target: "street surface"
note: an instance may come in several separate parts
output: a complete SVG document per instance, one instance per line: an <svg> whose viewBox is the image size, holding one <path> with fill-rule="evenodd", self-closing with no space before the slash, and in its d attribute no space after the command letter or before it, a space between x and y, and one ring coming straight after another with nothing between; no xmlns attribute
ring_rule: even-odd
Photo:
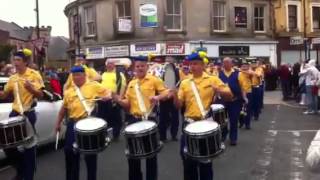
<svg viewBox="0 0 320 180"><path fill-rule="evenodd" d="M305 166L305 157L308 146L311 141L320 127L320 115L302 115L303 108L298 106L295 102L284 103L280 101L281 97L279 92L267 92L265 96L265 106L259 121L254 121L251 130L240 129L238 145L235 147L231 147L227 144L227 150L217 158L213 160L215 180L320 180L320 174L312 174ZM118 142L112 143L103 153L99 154L98 173L99 180L123 180L127 179L128 168L124 151L125 147L123 138ZM183 180L183 173L182 165L179 154L179 142L174 142L168 141L158 156L159 176L159 180ZM63 150L53 151L53 146L38 156L38 167L35 180L63 180L65 174ZM13 168L8 167L3 167L0 171L0 180L9 180L14 174ZM82 161L81 168L81 180L86 180L86 171L84 161Z"/></svg>

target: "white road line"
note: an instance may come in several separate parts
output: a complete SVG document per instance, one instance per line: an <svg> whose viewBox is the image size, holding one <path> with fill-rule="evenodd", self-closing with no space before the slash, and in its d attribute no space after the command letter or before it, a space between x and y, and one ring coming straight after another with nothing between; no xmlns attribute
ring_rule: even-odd
<svg viewBox="0 0 320 180"><path fill-rule="evenodd" d="M273 132L284 133L293 133L297 134L298 133L309 132L313 133L319 131L317 130L275 130L271 129L267 131L270 133L275 133Z"/></svg>

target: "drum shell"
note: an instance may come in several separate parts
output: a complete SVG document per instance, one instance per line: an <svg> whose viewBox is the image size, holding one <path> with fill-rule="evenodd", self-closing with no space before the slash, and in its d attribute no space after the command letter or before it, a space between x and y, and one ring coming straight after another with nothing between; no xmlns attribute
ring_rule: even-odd
<svg viewBox="0 0 320 180"><path fill-rule="evenodd" d="M126 153L129 158L135 158L139 159L146 158L153 156L158 152L159 152L162 147L162 145L159 138L157 126L151 128L138 133L130 133L125 131L126 145Z"/></svg>
<svg viewBox="0 0 320 180"><path fill-rule="evenodd" d="M216 156L222 151L221 148L221 143L222 139L220 126L218 126L218 127L210 131L205 132L201 133L191 133L184 130L185 144L185 154L189 157L195 159L201 160L202 159L208 159L212 158Z"/></svg>
<svg viewBox="0 0 320 180"><path fill-rule="evenodd" d="M94 130L81 130L77 128L75 128L75 136L76 146L77 150L83 153L96 153L100 152L106 148L107 142L108 133L107 132L107 125L103 125L105 126L98 128Z"/></svg>
<svg viewBox="0 0 320 180"><path fill-rule="evenodd" d="M5 124L0 123L0 147L5 148L17 147L18 146L26 143L31 137L28 132L26 123L27 119L25 117L21 117L21 119L16 121Z"/></svg>

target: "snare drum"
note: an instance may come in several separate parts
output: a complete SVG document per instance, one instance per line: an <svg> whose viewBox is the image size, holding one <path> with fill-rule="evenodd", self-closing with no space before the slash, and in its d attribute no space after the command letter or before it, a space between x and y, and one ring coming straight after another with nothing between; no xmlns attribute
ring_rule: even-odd
<svg viewBox="0 0 320 180"><path fill-rule="evenodd" d="M107 128L107 122L102 119L94 117L88 117L79 121L75 124L75 141L76 141L74 145L75 149L82 153L97 153L103 151L108 145L110 141L108 137Z"/></svg>
<svg viewBox="0 0 320 180"><path fill-rule="evenodd" d="M212 104L211 106L212 116L214 120L215 121L221 126L227 126L228 122L228 119L226 111L224 105L220 104Z"/></svg>
<svg viewBox="0 0 320 180"><path fill-rule="evenodd" d="M208 159L212 158L222 152L221 145L221 132L219 124L213 121L209 120L203 120L199 121L196 121L187 125L184 129L185 139L185 147L184 151L187 156L192 158L195 159L201 160L202 159Z"/></svg>
<svg viewBox="0 0 320 180"><path fill-rule="evenodd" d="M157 125L155 122L151 121L141 121L127 126L125 129L126 144L127 148L126 151L126 155L130 158L135 158L139 159L152 157L152 156L156 155L156 153L160 151L162 147L162 144L159 139Z"/></svg>
<svg viewBox="0 0 320 180"><path fill-rule="evenodd" d="M15 116L17 117L12 117L8 119L2 120L0 122L0 148L7 148L16 147L23 144L27 143L30 139L32 139L34 133L33 132L28 125L26 117L22 116Z"/></svg>

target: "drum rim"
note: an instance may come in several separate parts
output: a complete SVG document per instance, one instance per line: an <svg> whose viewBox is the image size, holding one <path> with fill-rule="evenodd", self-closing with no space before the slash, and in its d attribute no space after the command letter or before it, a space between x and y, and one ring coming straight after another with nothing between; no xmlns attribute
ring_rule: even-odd
<svg viewBox="0 0 320 180"><path fill-rule="evenodd" d="M156 128L150 130L149 131L137 133L130 133L124 132L125 137L140 137L153 134L156 133L158 133L158 129Z"/></svg>
<svg viewBox="0 0 320 180"><path fill-rule="evenodd" d="M15 124L13 125L18 124L25 124L27 119L26 117L22 116L14 116L16 117L11 117L7 119L0 120L0 127L13 127L10 125ZM10 119L17 119L15 120L9 123L5 124L1 123L1 121L5 121ZM17 118L22 118L20 119Z"/></svg>
<svg viewBox="0 0 320 180"><path fill-rule="evenodd" d="M75 125L75 132L81 134L81 133L84 134L94 133L98 131L105 130L107 129L107 125L104 125L104 126L97 129L91 130L82 130L78 129Z"/></svg>
<svg viewBox="0 0 320 180"><path fill-rule="evenodd" d="M132 155L128 153L128 148L125 149L125 153L127 157L127 158L138 159L144 159L152 157L157 155L157 153L159 153L162 149L164 145L162 141L159 141L159 145L155 151L148 153L146 153L142 155Z"/></svg>
<svg viewBox="0 0 320 180"><path fill-rule="evenodd" d="M88 117L81 119L76 122L75 121L74 128L75 130L79 130L83 132L93 132L103 129L107 128L108 124L107 121L104 120L104 119L97 117L92 116L88 116ZM103 121L104 122L106 123L103 125L103 126L93 130L81 130L78 128L77 127L77 123L79 123L79 122L87 119L91 119L89 118L98 119L99 119Z"/></svg>
<svg viewBox="0 0 320 180"><path fill-rule="evenodd" d="M33 137L34 136L29 136L24 139L19 141L18 141L14 143L10 143L5 145L4 144L0 144L0 148L7 149L7 148L11 148L15 147L28 143L28 141L31 141Z"/></svg>
<svg viewBox="0 0 320 180"><path fill-rule="evenodd" d="M141 121L127 125L124 129L124 134L127 135L137 135L146 133L151 132L154 130L157 131L157 127L158 127L156 123L154 121L146 120L147 121L154 123L154 126L151 127L147 129L145 129L139 132L130 132L126 131L127 127L134 124L144 122L142 121Z"/></svg>
<svg viewBox="0 0 320 180"><path fill-rule="evenodd" d="M217 127L211 130L204 132L198 133L190 132L186 131L186 127L191 124L193 123L188 124L184 129L183 127L183 133L187 134L188 135L200 135L198 136L210 134L213 132L221 131L221 129L220 124L215 121L212 121L218 125Z"/></svg>

